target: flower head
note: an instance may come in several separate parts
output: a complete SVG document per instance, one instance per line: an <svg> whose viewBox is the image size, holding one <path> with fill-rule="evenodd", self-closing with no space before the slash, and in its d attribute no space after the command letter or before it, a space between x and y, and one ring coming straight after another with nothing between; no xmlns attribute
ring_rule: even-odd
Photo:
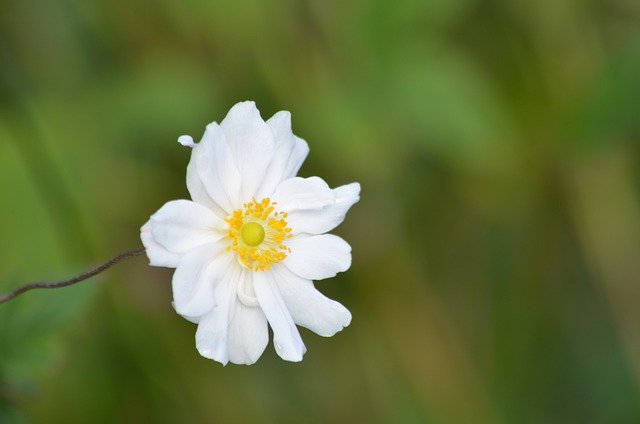
<svg viewBox="0 0 640 424"><path fill-rule="evenodd" d="M342 238L327 233L342 222L348 209L359 200L360 185L355 183L332 189L319 177L301 178L295 177L309 150L306 142L292 134L289 112L280 111L265 123L252 101L235 104L220 124L213 122L208 125L201 141L196 144L190 136L181 136L178 142L193 149L187 171L187 187L193 200L173 200L161 207L141 229L141 238L152 266L176 268L172 282L174 306L178 314L197 324L196 346L201 355L223 363L252 364L260 357L268 343L268 325L273 329L275 351L285 360L300 361L306 350L296 326L303 326L323 336L332 336L350 323L352 315L344 306L326 297L315 289L313 281L332 277L351 266L351 248Z"/></svg>

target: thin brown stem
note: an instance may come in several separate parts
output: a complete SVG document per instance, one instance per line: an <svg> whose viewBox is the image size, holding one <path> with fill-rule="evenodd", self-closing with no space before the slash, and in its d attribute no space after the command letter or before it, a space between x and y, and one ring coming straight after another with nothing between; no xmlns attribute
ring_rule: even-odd
<svg viewBox="0 0 640 424"><path fill-rule="evenodd" d="M0 305L27 291L38 288L56 288L68 286L80 282L96 275L102 272L125 259L139 255L145 251L144 247L140 247L120 254L103 263L95 268L85 272L66 280L50 282L34 282L23 285L8 293L0 297Z"/></svg>

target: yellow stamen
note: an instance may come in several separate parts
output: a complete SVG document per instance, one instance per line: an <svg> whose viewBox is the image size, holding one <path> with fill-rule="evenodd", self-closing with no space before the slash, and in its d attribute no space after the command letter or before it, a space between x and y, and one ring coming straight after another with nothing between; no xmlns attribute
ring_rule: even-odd
<svg viewBox="0 0 640 424"><path fill-rule="evenodd" d="M227 237L231 242L227 249L237 252L240 262L250 269L258 271L270 269L271 264L279 262L286 258L290 250L283 242L291 236L291 230L286 221L287 213L275 211L275 202L271 202L269 198L264 198L259 202L254 199L250 202L246 203L242 209L235 210L231 216L225 220L230 224Z"/></svg>

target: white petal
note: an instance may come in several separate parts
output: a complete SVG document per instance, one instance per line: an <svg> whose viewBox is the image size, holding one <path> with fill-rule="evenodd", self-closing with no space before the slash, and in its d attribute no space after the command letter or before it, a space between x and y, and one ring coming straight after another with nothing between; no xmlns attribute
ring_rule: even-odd
<svg viewBox="0 0 640 424"><path fill-rule="evenodd" d="M313 209L318 210L322 208L326 205L334 202L335 196L333 192L326 183L320 177L313 177L307 178L295 177L283 181L277 188L272 197L272 201L277 202L278 209L290 213L299 210Z"/></svg>
<svg viewBox="0 0 640 424"><path fill-rule="evenodd" d="M228 317L228 304L224 304L214 307L206 314L200 318L195 336L196 342L196 347L200 355L206 358L214 360L224 365L228 363L229 359L227 339Z"/></svg>
<svg viewBox="0 0 640 424"><path fill-rule="evenodd" d="M359 183L353 183L341 186L334 189L336 206L336 215L339 220L338 224L336 226L343 221L346 214L351 207L360 199L359 194L360 196L361 187Z"/></svg>
<svg viewBox="0 0 640 424"><path fill-rule="evenodd" d="M153 233L153 221L149 221L143 225L141 229L141 240L146 250L146 253L152 266L157 266L174 268L178 265L181 255L169 251L154 240Z"/></svg>
<svg viewBox="0 0 640 424"><path fill-rule="evenodd" d="M278 184L287 179L295 176L300 167L304 161L309 151L307 143L293 134L291 127L291 114L286 111L280 111L266 122L271 130L275 146L274 156L268 168L256 197L262 198L271 196Z"/></svg>
<svg viewBox="0 0 640 424"><path fill-rule="evenodd" d="M177 314L193 317L205 314L215 305L214 289L225 274L233 258L233 254L229 253L223 245L217 244L208 244L190 251L182 257L173 277L172 283L174 304Z"/></svg>
<svg viewBox="0 0 640 424"><path fill-rule="evenodd" d="M242 200L247 201L255 196L264 178L275 151L275 146L271 130L261 117L259 112L253 102L242 102L233 106L220 125L224 133L231 150L236 166L242 178Z"/></svg>
<svg viewBox="0 0 640 424"><path fill-rule="evenodd" d="M224 234L217 228L224 222L204 206L187 200L177 200L168 202L152 215L149 220L141 229L141 238L150 259L150 265L175 267L182 254L201 245L218 241Z"/></svg>
<svg viewBox="0 0 640 424"><path fill-rule="evenodd" d="M257 298L255 293L253 279L251 278L241 278L237 285L237 294L238 300L246 306L251 307L255 307L259 306L259 302Z"/></svg>
<svg viewBox="0 0 640 424"><path fill-rule="evenodd" d="M290 156L286 169L285 178L290 178L296 176L299 170L306 158L309 152L309 146L305 140L296 136L295 139L295 144Z"/></svg>
<svg viewBox="0 0 640 424"><path fill-rule="evenodd" d="M264 351L268 342L268 329L267 320L261 308L257 307L249 307L244 305L238 300L236 300L232 319L229 328L229 338L228 345L229 361L236 364L252 364L257 361Z"/></svg>
<svg viewBox="0 0 640 424"><path fill-rule="evenodd" d="M200 166L208 166L207 160L200 157L204 153L202 149L196 149L199 144L195 144L192 150L190 160L187 166L186 179L186 185L192 200L209 208L221 217L224 213L219 204L214 201L207 191L199 171ZM201 165L202 162L206 162Z"/></svg>
<svg viewBox="0 0 640 424"><path fill-rule="evenodd" d="M228 346L229 332L229 325L231 318L231 312L235 308L236 296L236 287L240 274L240 270L236 267L229 267L229 271L222 280L217 285L214 290L214 296L218 303L199 321L199 323L196 334L196 346L200 354L204 357L215 360L225 365L229 360L229 350Z"/></svg>
<svg viewBox="0 0 640 424"><path fill-rule="evenodd" d="M190 162L187 168L187 186L194 201L202 204L217 212L220 217L227 217L233 210L241 205L241 175L235 163L232 152L223 132L218 124L214 122L208 125L201 141L193 148Z"/></svg>
<svg viewBox="0 0 640 424"><path fill-rule="evenodd" d="M292 250L282 263L299 276L306 279L315 280L319 280L335 276L339 272L347 271L351 264L351 249L348 243L339 237L331 234L325 234L306 237L294 237L286 243Z"/></svg>
<svg viewBox="0 0 640 424"><path fill-rule="evenodd" d="M313 282L302 278L291 272L284 266L275 266L272 270L281 295L291 316L296 324L309 329L322 336L329 337L340 331L350 324L352 315L342 304L326 297L315 288Z"/></svg>
<svg viewBox="0 0 640 424"><path fill-rule="evenodd" d="M274 344L276 351L281 358L290 361L296 362L301 361L306 350L303 342L292 318L281 296L271 273L265 272L256 272L254 275L254 289L258 300L274 333Z"/></svg>
<svg viewBox="0 0 640 424"><path fill-rule="evenodd" d="M195 145L193 138L191 136L187 135L183 135L178 138L178 142L182 145L186 147L195 147L196 143Z"/></svg>
<svg viewBox="0 0 640 424"><path fill-rule="evenodd" d="M202 315L194 316L181 315L183 318L195 324L198 324L203 317Z"/></svg>
<svg viewBox="0 0 640 424"><path fill-rule="evenodd" d="M292 229L294 234L304 233L315 234L322 234L331 230L340 224L344 219L349 208L359 200L360 184L354 183L339 187L333 190L321 179L317 177L307 178L293 178L280 184L273 197L281 210L288 212L287 222Z"/></svg>
<svg viewBox="0 0 640 424"><path fill-rule="evenodd" d="M276 145L277 154L274 157L274 164L277 156L278 163L283 163L282 180L290 178L295 176L302 165L308 154L309 148L306 142L302 139L294 135L291 128L291 114L287 111L282 111L275 114L267 123L271 129Z"/></svg>

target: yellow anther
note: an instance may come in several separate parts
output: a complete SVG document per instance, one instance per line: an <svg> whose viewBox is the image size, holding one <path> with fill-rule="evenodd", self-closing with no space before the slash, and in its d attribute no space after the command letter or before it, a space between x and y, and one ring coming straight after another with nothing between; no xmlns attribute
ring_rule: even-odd
<svg viewBox="0 0 640 424"><path fill-rule="evenodd" d="M285 218L289 215L285 212L279 212L274 209L275 202L271 202L269 198L265 198L260 201L254 199L250 202L244 204L244 208L236 210L226 220L229 225L227 239L231 240L227 249L236 252L241 263L250 269L258 271L270 269L271 264L279 262L286 258L290 250L283 242L292 236Z"/></svg>

